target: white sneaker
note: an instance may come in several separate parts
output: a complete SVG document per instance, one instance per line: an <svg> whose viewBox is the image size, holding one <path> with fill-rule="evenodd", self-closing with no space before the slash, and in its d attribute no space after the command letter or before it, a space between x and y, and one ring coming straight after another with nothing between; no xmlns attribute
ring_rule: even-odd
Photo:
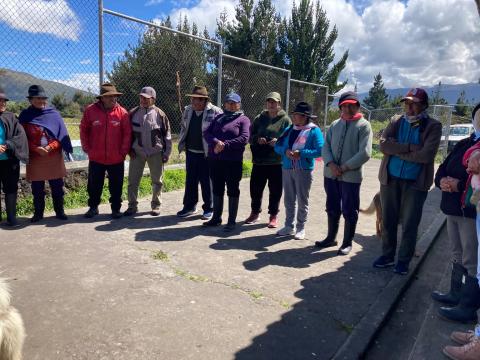
<svg viewBox="0 0 480 360"><path fill-rule="evenodd" d="M298 231L297 231L294 237L294 238L298 240L302 240L305 239L305 230L303 229Z"/></svg>
<svg viewBox="0 0 480 360"><path fill-rule="evenodd" d="M287 226L284 227L278 231L277 230L277 235L281 236L294 235L295 233L295 229L291 227Z"/></svg>

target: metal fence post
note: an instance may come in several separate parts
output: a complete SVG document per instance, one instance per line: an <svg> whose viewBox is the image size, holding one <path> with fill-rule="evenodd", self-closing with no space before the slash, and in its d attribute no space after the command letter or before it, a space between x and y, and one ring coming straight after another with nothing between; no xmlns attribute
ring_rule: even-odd
<svg viewBox="0 0 480 360"><path fill-rule="evenodd" d="M222 105L222 88L223 68L223 44L220 44L219 49L218 71L218 84L217 89L218 87L217 94L217 106L221 107Z"/></svg>
<svg viewBox="0 0 480 360"><path fill-rule="evenodd" d="M99 91L104 81L104 73L103 52L103 0L98 0L98 20L99 24L98 45L99 69Z"/></svg>
<svg viewBox="0 0 480 360"><path fill-rule="evenodd" d="M329 100L328 98L329 94L329 90L328 87L326 87L325 104L324 125L324 131L326 131L326 130L328 115Z"/></svg>
<svg viewBox="0 0 480 360"><path fill-rule="evenodd" d="M291 72L292 71L288 70L287 77L287 84L286 93L285 106L285 110L288 114L289 110L290 92L290 91L291 73Z"/></svg>

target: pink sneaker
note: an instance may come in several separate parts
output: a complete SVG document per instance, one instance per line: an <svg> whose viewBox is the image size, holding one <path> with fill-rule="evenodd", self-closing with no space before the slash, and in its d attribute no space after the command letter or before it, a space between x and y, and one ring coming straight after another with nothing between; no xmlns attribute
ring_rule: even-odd
<svg viewBox="0 0 480 360"><path fill-rule="evenodd" d="M277 215L270 215L269 222L267 227L270 228L277 228L278 224L278 222Z"/></svg>

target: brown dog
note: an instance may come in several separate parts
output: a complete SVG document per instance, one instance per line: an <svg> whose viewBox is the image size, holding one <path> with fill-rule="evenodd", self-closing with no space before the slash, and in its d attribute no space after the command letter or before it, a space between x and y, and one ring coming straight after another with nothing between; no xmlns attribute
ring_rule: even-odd
<svg viewBox="0 0 480 360"><path fill-rule="evenodd" d="M25 337L25 332L22 319L18 311L10 305L10 293L9 288L5 280L0 278L0 360L21 360L22 356L22 349Z"/></svg>
<svg viewBox="0 0 480 360"><path fill-rule="evenodd" d="M376 234L379 239L381 238L382 234L382 206L379 192L377 192L371 202L368 208L364 209L360 209L360 213L361 212L365 214L371 214L376 213Z"/></svg>

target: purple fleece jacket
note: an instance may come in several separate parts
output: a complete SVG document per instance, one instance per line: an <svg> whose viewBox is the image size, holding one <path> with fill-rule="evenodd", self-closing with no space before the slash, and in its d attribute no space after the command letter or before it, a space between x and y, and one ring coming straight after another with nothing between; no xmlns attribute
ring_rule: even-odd
<svg viewBox="0 0 480 360"><path fill-rule="evenodd" d="M205 139L208 144L208 157L215 160L242 161L245 147L248 142L250 133L250 119L242 113L230 114L226 113L217 116L203 134ZM218 141L221 141L225 143L225 147L223 151L216 155L213 150Z"/></svg>

